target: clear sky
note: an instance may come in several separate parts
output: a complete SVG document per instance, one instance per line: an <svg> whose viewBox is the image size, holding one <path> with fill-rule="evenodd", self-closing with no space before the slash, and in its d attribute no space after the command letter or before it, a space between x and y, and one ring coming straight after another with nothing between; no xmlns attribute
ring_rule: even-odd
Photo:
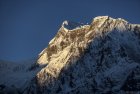
<svg viewBox="0 0 140 94"><path fill-rule="evenodd" d="M99 16L108 15L115 18L123 18L127 20L131 23L140 23L140 0L0 0L0 59L12 61L17 61L29 59L35 57L46 47L47 47L49 41L54 37L61 25L64 20L68 20L76 22L90 23L94 17Z"/></svg>

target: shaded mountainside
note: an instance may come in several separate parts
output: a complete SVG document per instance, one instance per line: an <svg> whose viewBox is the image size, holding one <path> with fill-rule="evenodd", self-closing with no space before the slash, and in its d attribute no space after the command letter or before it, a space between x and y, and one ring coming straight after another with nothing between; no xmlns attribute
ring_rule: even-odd
<svg viewBox="0 0 140 94"><path fill-rule="evenodd" d="M1 60L0 61L0 94L19 94L24 91L25 88L29 85L28 82L29 84L31 80L36 74L40 69L38 66L38 68L34 67L37 65L35 65L36 59L30 59L32 60L23 61L19 63L18 61L18 63L12 62Z"/></svg>
<svg viewBox="0 0 140 94"><path fill-rule="evenodd" d="M140 89L140 30L140 25L135 24L131 24L124 20L120 18L114 19L108 16L100 16L93 19L92 23L89 25L85 25L68 21L64 21L61 27L56 35L50 42L47 48L46 48L40 53L37 61L33 68L41 68L36 75L32 76L32 80L28 84L23 91L20 91L20 93L27 94L83 94L87 93L92 94L125 94L128 92L133 92L134 94L139 93Z"/></svg>

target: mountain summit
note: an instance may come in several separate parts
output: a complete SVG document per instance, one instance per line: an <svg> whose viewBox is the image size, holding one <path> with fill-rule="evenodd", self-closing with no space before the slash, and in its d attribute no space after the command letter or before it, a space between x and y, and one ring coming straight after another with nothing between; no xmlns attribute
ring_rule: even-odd
<svg viewBox="0 0 140 94"><path fill-rule="evenodd" d="M68 21L64 21L61 27L56 35L49 43L48 47L46 48L39 54L38 59L31 69L31 74L33 70L39 69L35 76L32 76L32 80L26 85L22 91L19 90L20 93L27 94L87 94L85 93L94 94L125 94L130 91L136 93L140 92L140 58L139 60L140 54L140 25L136 24L132 24L120 18L116 19L112 18L108 16L99 16L94 18L90 25L85 25Z"/></svg>

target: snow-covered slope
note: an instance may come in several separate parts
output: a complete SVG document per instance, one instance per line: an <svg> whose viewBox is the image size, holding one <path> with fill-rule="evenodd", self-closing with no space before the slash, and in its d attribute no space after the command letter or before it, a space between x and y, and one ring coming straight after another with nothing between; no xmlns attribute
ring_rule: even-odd
<svg viewBox="0 0 140 94"><path fill-rule="evenodd" d="M94 18L90 25L79 24L67 21L64 21L61 27L56 35L49 43L48 47L43 50L39 55L38 59L33 68L38 65L43 68L37 72L36 76L32 78L24 89L24 90L19 93L28 94L87 94L85 93L94 94L126 94L131 91L131 93L135 94L139 94L140 88L140 58L139 60L140 54L140 25L136 24L132 24L120 18L115 19L108 16L99 16Z"/></svg>
<svg viewBox="0 0 140 94"><path fill-rule="evenodd" d="M30 59L32 60L23 61L19 63L18 61L18 63L6 61L0 60L0 94L3 92L7 92L6 94L9 92L11 94L20 92L24 91L24 90L33 77L35 77L36 73L40 70L36 68L37 69L33 68L35 66L36 60L37 59Z"/></svg>

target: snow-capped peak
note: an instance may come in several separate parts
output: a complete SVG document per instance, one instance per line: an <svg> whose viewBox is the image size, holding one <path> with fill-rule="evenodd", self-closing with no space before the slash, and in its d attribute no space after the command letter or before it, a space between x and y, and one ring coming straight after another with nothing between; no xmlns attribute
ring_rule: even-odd
<svg viewBox="0 0 140 94"><path fill-rule="evenodd" d="M49 92L50 94L61 93L69 94L79 92L79 94L86 93L92 94L95 93L100 94L104 93L105 94L109 94L109 90L114 93L115 89L116 90L120 91L115 94L120 94L121 88L128 77L133 70L134 72L137 66L140 70L140 65L138 64L139 60L140 53L140 47L138 35L140 35L140 28L138 25L134 25L129 23L123 19L119 18L115 19L108 16L100 16L94 18L91 24L87 26L82 26L78 23L68 21L64 21L62 25L63 28L60 28L56 36L49 44L48 48L44 49L38 60L39 65L46 65L37 75L34 84L37 82L37 86L41 87L46 88L46 90L42 89L40 90L44 93ZM113 82L114 86L111 86ZM67 30L69 32L64 32ZM94 92L95 88L97 90ZM35 86L31 86L31 88Z"/></svg>
<svg viewBox="0 0 140 94"><path fill-rule="evenodd" d="M32 76L29 76L31 72L27 73L31 81L26 88L22 93L27 94L33 93L34 94L47 94L45 93L54 94L87 94L85 93L92 94L126 94L125 90L135 89L139 91L140 89L139 85L140 81L140 58L139 60L140 54L140 25L135 24L131 24L123 19L119 18L115 19L108 16L101 16L94 18L90 25L82 25L78 23L68 21L64 21L61 27L55 37L50 42L47 48L44 49L39 55L36 65L43 66L37 73L32 71L31 73L36 73L36 76L31 80Z"/></svg>

